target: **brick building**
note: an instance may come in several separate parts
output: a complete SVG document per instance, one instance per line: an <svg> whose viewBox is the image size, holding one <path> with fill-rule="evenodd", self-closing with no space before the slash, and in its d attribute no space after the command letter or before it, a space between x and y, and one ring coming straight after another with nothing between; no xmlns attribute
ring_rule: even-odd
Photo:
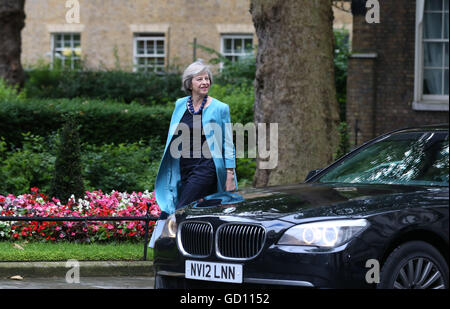
<svg viewBox="0 0 450 309"><path fill-rule="evenodd" d="M27 0L25 5L26 25L22 32L22 62L25 66L34 64L42 58L45 62L60 63L65 66L76 67L81 58L89 68L120 68L126 70L143 70L160 71L168 67L183 66L191 62L194 56L193 42L195 37L198 43L222 52L231 58L235 58L250 52L255 43L256 38L249 8L249 0L199 0L195 1L187 0L77 0L73 1L59 0ZM65 16L74 6L65 7L67 3L79 3L79 22L68 23ZM197 48L196 58L210 58L209 54Z"/></svg>
<svg viewBox="0 0 450 309"><path fill-rule="evenodd" d="M252 52L252 48L257 45L255 32L250 12L250 0L125 0L27 0L25 6L26 20L22 35L22 62L25 67L32 65L41 60L66 67L77 67L82 59L87 67L112 69L158 71L174 68L182 69L195 58L211 59L212 55L200 49L194 50L193 43L195 38L197 43L213 49L233 60ZM351 14L335 9L335 27L350 29L352 25ZM73 9L73 3L79 3L79 22L68 23L65 15ZM66 8L66 2L71 5Z"/></svg>
<svg viewBox="0 0 450 309"><path fill-rule="evenodd" d="M449 0L379 0L380 23L367 23L366 16L368 12L365 0L352 0L353 26L352 54L349 60L347 88L347 121L349 125L352 140L360 144L380 134L403 127L449 122L448 61L448 4Z"/></svg>

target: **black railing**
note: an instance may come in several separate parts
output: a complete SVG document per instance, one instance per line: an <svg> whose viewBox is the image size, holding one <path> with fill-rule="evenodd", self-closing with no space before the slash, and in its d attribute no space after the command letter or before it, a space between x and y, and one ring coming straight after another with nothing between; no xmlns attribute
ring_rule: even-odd
<svg viewBox="0 0 450 309"><path fill-rule="evenodd" d="M11 216L0 216L0 221L46 221L50 222L57 221L113 221L145 221L144 247L144 255L143 260L145 261L147 258L147 252L149 232L149 221L158 221L159 217L150 216L147 211L146 215L138 217L136 216L95 216L73 217L45 217ZM149 204L147 204L148 209Z"/></svg>

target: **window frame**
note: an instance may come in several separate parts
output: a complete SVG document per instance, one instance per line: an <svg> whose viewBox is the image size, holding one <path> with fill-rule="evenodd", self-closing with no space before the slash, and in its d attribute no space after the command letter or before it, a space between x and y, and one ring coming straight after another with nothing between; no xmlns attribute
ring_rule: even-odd
<svg viewBox="0 0 450 309"><path fill-rule="evenodd" d="M56 52L63 52L67 47L61 46L63 47L56 47L56 36L59 35L63 36L62 42L65 42L64 35L71 35L69 40L70 44L70 48L73 54L70 58L63 55L62 62L62 69L66 69L66 61L69 60L70 62L70 69L73 70L75 69L75 64L74 60L79 60L81 63L81 56L73 55L76 49L74 45L74 35L79 35L80 47L80 51L82 50L81 43L81 32L51 32L50 35L51 41L50 39L51 49L51 61L50 66L52 70L54 67L55 56Z"/></svg>
<svg viewBox="0 0 450 309"><path fill-rule="evenodd" d="M246 33L233 34L227 33L229 34L221 34L221 44L220 48L221 54L224 57L232 56L233 57L240 57L250 55L253 53L254 47L254 35L250 33L246 34ZM243 53L236 53L234 49L234 41L236 39L242 39L240 40L251 39L252 41L252 49L251 53L245 53L245 47L243 44ZM225 53L225 41L226 39L230 39L234 40L232 42L233 48L232 47L233 52L229 53ZM223 63L221 63L221 68L223 65Z"/></svg>
<svg viewBox="0 0 450 309"><path fill-rule="evenodd" d="M424 42L432 42L437 40L433 39L423 39L423 22L425 10L425 0L416 0L416 12L415 35L415 54L414 87L414 100L412 104L412 109L420 111L449 111L449 95L431 95L423 94L424 64ZM443 11L439 11L444 15L446 11L443 6ZM440 42L445 42L445 39L436 39ZM445 70L445 64L443 64L441 68Z"/></svg>
<svg viewBox="0 0 450 309"><path fill-rule="evenodd" d="M138 33L134 32L133 35L133 72L139 72L139 67L143 67L145 68L144 72L152 72L157 74L161 74L165 71L166 63L166 56L167 52L166 49L167 47L165 33ZM163 58L163 65L150 65L147 63L144 65L138 65L138 58L146 58L144 59L153 58ZM148 41L154 41L154 49L155 53L148 54L146 46ZM138 41L144 41L144 54L137 54L138 45ZM163 54L156 53L157 47L157 41L163 41ZM157 68L161 68L161 71L157 71Z"/></svg>

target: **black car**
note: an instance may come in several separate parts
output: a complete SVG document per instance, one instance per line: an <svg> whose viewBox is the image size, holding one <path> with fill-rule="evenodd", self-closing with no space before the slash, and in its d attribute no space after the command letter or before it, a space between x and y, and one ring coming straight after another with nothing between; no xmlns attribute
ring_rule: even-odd
<svg viewBox="0 0 450 309"><path fill-rule="evenodd" d="M398 288L437 289L449 287L449 138L448 125L398 130L379 137L354 150L325 169L314 172L305 183L244 190L211 195L178 210L167 219L161 236L154 245L155 288L301 287L320 288Z"/></svg>

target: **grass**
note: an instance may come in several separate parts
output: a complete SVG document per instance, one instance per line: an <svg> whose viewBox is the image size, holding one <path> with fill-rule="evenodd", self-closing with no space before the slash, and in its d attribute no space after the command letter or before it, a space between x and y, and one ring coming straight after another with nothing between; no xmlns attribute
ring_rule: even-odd
<svg viewBox="0 0 450 309"><path fill-rule="evenodd" d="M64 242L58 243L30 242L16 242L0 241L0 261L66 261L69 259L75 259L81 261L122 261L143 260L144 252L144 246L143 242L136 243L128 242L106 243L96 243L88 244ZM148 248L147 256L147 260L151 260L151 250Z"/></svg>

